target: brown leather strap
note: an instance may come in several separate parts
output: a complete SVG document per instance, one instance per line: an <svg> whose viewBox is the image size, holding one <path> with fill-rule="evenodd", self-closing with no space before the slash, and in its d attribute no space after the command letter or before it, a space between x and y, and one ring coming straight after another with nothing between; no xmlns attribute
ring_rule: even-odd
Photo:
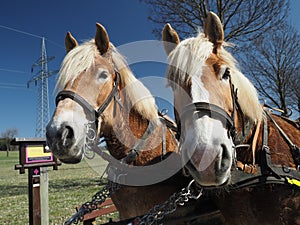
<svg viewBox="0 0 300 225"><path fill-rule="evenodd" d="M257 165L245 164L240 161L237 161L236 164L237 168L246 173L251 174L256 174L258 170L258 166Z"/></svg>

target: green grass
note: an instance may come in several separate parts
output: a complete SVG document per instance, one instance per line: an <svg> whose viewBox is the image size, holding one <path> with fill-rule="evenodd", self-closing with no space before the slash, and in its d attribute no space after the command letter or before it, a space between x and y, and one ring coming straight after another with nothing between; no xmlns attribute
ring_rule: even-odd
<svg viewBox="0 0 300 225"><path fill-rule="evenodd" d="M49 199L49 224L61 224L67 219L75 213L75 207L80 205L85 202L91 200L91 197L102 188L99 184L99 178L105 168L105 163L102 159L97 159L97 168L89 162L83 161L81 163L72 165L62 164L56 172L50 166L48 171L49 189L48 197ZM25 174L19 174L19 171L15 170L14 169L15 164L19 164L18 152L10 152L9 157L6 157L6 152L0 152L0 224L17 224L28 224L29 219L28 214L28 171L26 170ZM107 222L108 217L96 219L100 222ZM110 217L115 218L117 217L117 212Z"/></svg>

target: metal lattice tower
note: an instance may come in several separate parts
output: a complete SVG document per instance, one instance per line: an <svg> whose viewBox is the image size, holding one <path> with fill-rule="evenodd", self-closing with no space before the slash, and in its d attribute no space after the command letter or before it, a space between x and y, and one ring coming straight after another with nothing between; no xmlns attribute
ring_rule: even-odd
<svg viewBox="0 0 300 225"><path fill-rule="evenodd" d="M38 93L36 115L36 127L35 136L38 137L45 137L46 126L49 121L50 117L49 109L48 86L48 77L58 72L56 71L48 71L48 62L54 59L56 57L47 57L45 42L45 38L43 36L42 41L42 46L41 57L32 65L31 72L33 72L34 67L38 67L40 68L39 72L30 79L27 83L27 88L31 82L34 82L35 84L38 88Z"/></svg>

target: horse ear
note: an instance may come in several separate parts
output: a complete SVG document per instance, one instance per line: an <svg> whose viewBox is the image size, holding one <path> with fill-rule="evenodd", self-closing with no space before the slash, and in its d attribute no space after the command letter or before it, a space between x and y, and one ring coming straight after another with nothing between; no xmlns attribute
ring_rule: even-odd
<svg viewBox="0 0 300 225"><path fill-rule="evenodd" d="M204 32L205 36L209 39L210 43L211 41L214 45L214 52L216 53L217 51L221 46L224 40L224 32L222 24L219 18L215 13L211 12L209 12L204 25Z"/></svg>
<svg viewBox="0 0 300 225"><path fill-rule="evenodd" d="M77 46L78 46L78 42L76 40L72 35L70 32L67 32L65 39L65 45L66 51L67 53Z"/></svg>
<svg viewBox="0 0 300 225"><path fill-rule="evenodd" d="M101 55L105 54L108 51L109 47L109 39L108 34L105 28L101 24L97 23L96 24L96 28L95 43Z"/></svg>
<svg viewBox="0 0 300 225"><path fill-rule="evenodd" d="M162 37L164 48L167 54L168 56L172 50L180 43L180 41L179 37L177 33L171 26L168 22L164 27L162 33Z"/></svg>

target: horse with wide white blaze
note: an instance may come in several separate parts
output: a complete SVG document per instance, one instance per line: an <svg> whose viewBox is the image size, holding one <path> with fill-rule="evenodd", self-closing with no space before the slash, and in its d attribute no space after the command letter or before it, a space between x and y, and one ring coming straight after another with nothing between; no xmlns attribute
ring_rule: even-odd
<svg viewBox="0 0 300 225"><path fill-rule="evenodd" d="M180 158L176 155L178 147L177 141L168 123L173 123L165 117L160 117L153 97L149 91L141 82L137 80L129 68L124 58L110 42L106 29L100 24L96 24L96 33L95 38L80 45L72 35L68 32L65 39L67 54L63 60L56 86L57 93L55 111L47 127L47 143L54 154L64 163L79 163L85 155L87 150L93 149L93 145L97 145L100 137L104 138L110 153L115 159L131 165L130 169L138 167L146 170L148 166L160 163L161 168L166 168L164 164L170 158L175 159L177 170L181 169ZM126 219L142 215L154 206L163 202L172 194L186 185L188 180L180 173L168 167L168 170L163 169L159 171L150 168L149 173L143 174L143 179L149 183L142 186L138 178L124 174L114 174L117 179L112 181L118 182L125 178L121 188L112 193L112 199L118 210L121 219ZM127 179L136 181L136 183L126 183ZM114 168L110 167L110 172L114 173ZM160 176L160 180L155 179Z"/></svg>
<svg viewBox="0 0 300 225"><path fill-rule="evenodd" d="M164 34L165 41L170 41L171 36L179 46L167 44L166 49L169 49L169 61L170 65L167 72L167 76L174 91L174 102L175 108L180 116L182 138L181 143L182 153L185 161L191 160L188 166L190 171L201 185L206 186L216 186L226 184L230 179L230 172L234 157L234 145L233 140L234 136L233 125L238 128L240 122L239 115L233 117L235 109L234 106L235 98L241 98L248 95L247 99L239 102L245 116L255 124L259 124L262 118L262 111L258 100L256 91L247 78L243 76L237 67L236 62L232 56L223 48L224 42L224 33L218 17L211 13L208 16L204 30L204 34L200 33L197 37L184 40L180 43L177 35L170 25L165 26ZM244 93L238 90L243 89Z"/></svg>
<svg viewBox="0 0 300 225"><path fill-rule="evenodd" d="M228 44L224 42L224 31L220 20L216 14L209 12L204 27L204 33L199 32L198 36L180 41L178 35L170 24L166 24L163 30L163 36L164 46L169 59L169 64L166 75L174 94L175 119L180 130L180 153L189 173L202 188L214 191L220 191L226 188L227 192L222 195L211 195L220 210L227 224L300 224L300 139L300 123L287 118L273 114L261 106L258 99L257 91L248 79L241 73L234 58L225 48Z"/></svg>

